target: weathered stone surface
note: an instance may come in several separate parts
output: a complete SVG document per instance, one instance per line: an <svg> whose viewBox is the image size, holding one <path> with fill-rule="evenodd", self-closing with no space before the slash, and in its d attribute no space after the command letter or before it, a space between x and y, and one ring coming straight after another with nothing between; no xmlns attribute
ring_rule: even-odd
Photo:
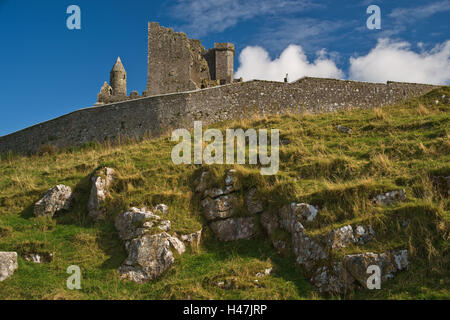
<svg viewBox="0 0 450 320"><path fill-rule="evenodd" d="M311 283L315 285L321 293L343 294L354 288L353 284L355 280L347 271L341 262L335 262L331 267L327 266L323 266L316 269L313 275L310 279Z"/></svg>
<svg viewBox="0 0 450 320"><path fill-rule="evenodd" d="M0 252L0 282L1 282L12 276L17 268L18 270L17 253L15 252Z"/></svg>
<svg viewBox="0 0 450 320"><path fill-rule="evenodd" d="M355 239L352 226L348 225L335 230L332 230L328 235L328 246L332 249L342 248L346 247L350 244L354 243Z"/></svg>
<svg viewBox="0 0 450 320"><path fill-rule="evenodd" d="M362 245L372 240L375 236L375 232L371 226L366 226L358 225L354 230L354 238L355 242L361 245Z"/></svg>
<svg viewBox="0 0 450 320"><path fill-rule="evenodd" d="M28 261L31 262L39 264L44 263L51 262L53 258L53 254L51 253L44 254L32 253L26 253L28 254L23 254L23 258Z"/></svg>
<svg viewBox="0 0 450 320"><path fill-rule="evenodd" d="M231 218L224 220L215 221L210 224L211 229L215 234L218 239L222 241L232 241L240 239L248 239L254 235L255 231L254 219L251 217L242 217L238 218Z"/></svg>
<svg viewBox="0 0 450 320"><path fill-rule="evenodd" d="M394 250L396 251L392 251L391 254L392 255L394 264L398 271L399 270L403 270L407 269L409 264L408 257L408 251L406 250Z"/></svg>
<svg viewBox="0 0 450 320"><path fill-rule="evenodd" d="M396 190L384 193L384 194L377 195L372 201L379 204L384 205L390 205L395 203L399 201L405 201L406 199L406 194L404 189L400 189L402 190Z"/></svg>
<svg viewBox="0 0 450 320"><path fill-rule="evenodd" d="M102 206L106 199L109 194L109 190L112 182L114 178L115 173L114 169L105 167L99 170L92 176L91 181L92 184L90 196L88 202L88 212L91 217L96 220L103 218L106 213L104 208Z"/></svg>
<svg viewBox="0 0 450 320"><path fill-rule="evenodd" d="M167 220L161 220L158 226L157 225L158 229L168 232L171 228L171 221ZM150 228L154 225L149 225L152 223L150 222L146 222L144 225L144 227Z"/></svg>
<svg viewBox="0 0 450 320"><path fill-rule="evenodd" d="M69 210L72 204L73 196L71 188L67 186L63 185L58 185L48 191L42 199L35 203L34 208L34 212L35 216L48 216L53 217L56 212L63 210Z"/></svg>
<svg viewBox="0 0 450 320"><path fill-rule="evenodd" d="M279 214L280 222L280 226L284 229L289 232L293 231L297 222L310 222L314 220L318 213L318 209L311 205L303 203L296 203L294 202L290 204L283 206L280 210Z"/></svg>
<svg viewBox="0 0 450 320"><path fill-rule="evenodd" d="M181 236L181 240L186 243L190 244L193 248L199 247L201 240L202 230L197 231L197 232Z"/></svg>
<svg viewBox="0 0 450 320"><path fill-rule="evenodd" d="M210 198L206 198L201 201L201 205L203 209L203 214L206 219L210 221L217 219L222 219L230 217L233 215L235 209L239 202L237 197L232 194L228 195L224 195L214 199Z"/></svg>
<svg viewBox="0 0 450 320"><path fill-rule="evenodd" d="M162 214L167 214L169 209L167 205L163 204L157 204L155 208L155 212L158 212Z"/></svg>
<svg viewBox="0 0 450 320"><path fill-rule="evenodd" d="M168 234L166 234L167 237L171 245L180 255L184 253L186 249L184 243L176 237L175 236L171 236Z"/></svg>
<svg viewBox="0 0 450 320"><path fill-rule="evenodd" d="M145 208L142 209L132 208L130 210L118 216L115 221L115 226L119 233L119 238L123 240L128 240L139 237L145 233L149 229L159 224L161 219L159 216L155 215L151 212L145 210Z"/></svg>
<svg viewBox="0 0 450 320"><path fill-rule="evenodd" d="M203 194L203 198L208 198L206 197L212 198L216 198L220 196L225 194L223 190L219 188L213 188L209 189L206 189Z"/></svg>
<svg viewBox="0 0 450 320"><path fill-rule="evenodd" d="M229 83L233 82L234 67L233 69L234 45L227 43L215 43L214 48L208 51L204 48L199 40L189 39L184 32L175 32L170 28L166 28L153 21L149 24L148 71L147 95L156 95L203 88L208 85Z"/></svg>
<svg viewBox="0 0 450 320"><path fill-rule="evenodd" d="M148 236L146 235L126 242L126 249L128 253L128 257L123 264L118 270L121 278L133 281L138 283L142 283L158 277L164 272L171 267L174 261L174 257L170 247L171 246L170 235L163 233Z"/></svg>
<svg viewBox="0 0 450 320"><path fill-rule="evenodd" d="M228 170L226 175L225 178L225 184L226 186L224 192L226 194L232 193L233 192L239 190L239 186L237 182L237 178L236 176L237 172L235 169L231 169L229 170Z"/></svg>
<svg viewBox="0 0 450 320"><path fill-rule="evenodd" d="M261 215L260 222L267 234L267 235L271 236L274 232L279 226L278 217L275 215L269 212L263 212Z"/></svg>
<svg viewBox="0 0 450 320"><path fill-rule="evenodd" d="M367 288L367 279L371 275L367 273L367 268L371 265L377 265L381 271L381 278L382 282L392 278L394 273L398 271L407 268L408 264L408 259L407 250L398 250L400 251L395 251L378 254L369 252L360 254L348 255L344 256L343 260L343 264L347 270L363 287Z"/></svg>
<svg viewBox="0 0 450 320"><path fill-rule="evenodd" d="M245 194L245 203L250 214L254 214L261 213L263 210L263 204L260 198L258 198L256 188L250 188Z"/></svg>
<svg viewBox="0 0 450 320"><path fill-rule="evenodd" d="M300 222L296 222L293 231L291 232L292 240L292 249L297 263L305 267L306 270L309 271L313 268L315 264L320 261L328 258L328 253L315 241L306 235L305 230L303 226Z"/></svg>

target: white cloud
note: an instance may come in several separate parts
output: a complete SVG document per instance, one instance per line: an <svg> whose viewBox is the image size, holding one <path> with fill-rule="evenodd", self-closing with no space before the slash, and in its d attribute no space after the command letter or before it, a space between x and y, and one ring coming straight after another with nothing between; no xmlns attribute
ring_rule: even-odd
<svg viewBox="0 0 450 320"><path fill-rule="evenodd" d="M356 80L379 82L384 82L388 80L398 81L439 84L450 84L450 39L442 44L435 46L432 50L419 53L412 51L409 43L405 42L393 42L388 39L380 39L376 47L370 51L367 55L354 58L350 58L350 78Z"/></svg>
<svg viewBox="0 0 450 320"><path fill-rule="evenodd" d="M279 18L275 19L269 23L265 23L264 27L253 38L254 43L262 46L267 49L270 53L279 52L291 44L301 44L303 51L308 53L317 51L325 45L342 38L350 35L350 32L345 32L345 28L351 28L352 33L355 25L355 21L344 21L338 20L334 21L321 19L300 17L298 18Z"/></svg>
<svg viewBox="0 0 450 320"><path fill-rule="evenodd" d="M202 36L212 32L221 32L235 25L240 22L260 16L268 15L273 16L296 13L311 7L319 6L312 4L311 0L280 0L276 1L270 0L223 0L219 1L205 0L178 0L171 10L174 17L187 22L182 28L197 36Z"/></svg>
<svg viewBox="0 0 450 320"><path fill-rule="evenodd" d="M245 48L241 53L239 59L240 65L235 75L237 78L241 77L245 80L259 79L264 80L283 81L286 73L289 73L289 80L293 81L305 76L339 78L343 77L343 73L330 58L327 58L325 51L318 52L318 55L315 61L309 62L301 46L295 45L289 45L281 54L279 58L272 60L267 51L260 47L254 47L250 46Z"/></svg>

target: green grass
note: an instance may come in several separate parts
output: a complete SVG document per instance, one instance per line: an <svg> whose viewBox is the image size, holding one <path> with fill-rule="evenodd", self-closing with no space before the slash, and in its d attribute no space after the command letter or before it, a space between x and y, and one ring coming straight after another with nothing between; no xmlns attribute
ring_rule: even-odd
<svg viewBox="0 0 450 320"><path fill-rule="evenodd" d="M279 256L261 232L254 239L225 243L218 242L204 225L199 208L199 199L194 193L194 182L205 165L173 165L170 156L174 144L168 136L154 140L124 141L118 145L90 143L84 146L57 151L52 148L43 148L38 155L23 157L10 154L2 155L0 163L0 251L16 251L23 253L31 250L54 253L53 261L45 264L34 264L19 257L19 268L11 278L0 283L0 299L326 299L450 299L449 254L449 200L432 181L434 176L450 176L450 106L441 99L442 95L450 96L450 87L443 87L421 97L399 104L371 110L358 110L316 115L287 115L216 124L215 128L278 128L282 139L289 139L290 143L280 147L280 172L274 176L261 176L256 165L236 166L240 183L245 187L256 186L268 210L274 213L283 205L292 201L311 203L321 208L317 220L305 226L311 235L318 236L338 227L352 223L372 224L377 234L376 240L363 246L355 245L335 252L334 256L367 251L380 252L395 248L408 248L412 267L383 285L381 290L369 291L359 290L347 296L337 297L321 296L303 277L302 270L294 265L292 256ZM168 219L172 222L172 232L185 234L205 228L201 248L176 257L175 265L159 279L140 285L119 280L116 271L127 255L113 224L114 217L131 207L150 207L165 202L169 207ZM114 181L112 195L105 205L108 213L105 221L95 223L87 215L87 200L89 195L91 174L101 165L116 168L119 177ZM73 209L52 219L33 217L33 204L56 184L65 184L74 188L76 201ZM407 191L407 201L387 207L374 206L369 200L378 193L403 188ZM83 271L82 290L66 290L66 268L71 265L79 265ZM209 168L218 184L222 183L224 172L232 166L213 165ZM273 266L273 273L255 282L255 274ZM217 281L234 281L234 287L229 290L218 288ZM352 128L353 133L348 135L335 130L338 124ZM400 226L405 219L409 221L408 227Z"/></svg>

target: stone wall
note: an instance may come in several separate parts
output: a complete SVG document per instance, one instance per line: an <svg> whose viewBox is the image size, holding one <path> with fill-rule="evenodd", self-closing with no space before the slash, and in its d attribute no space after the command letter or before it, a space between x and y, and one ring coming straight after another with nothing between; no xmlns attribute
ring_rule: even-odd
<svg viewBox="0 0 450 320"><path fill-rule="evenodd" d="M210 75L208 65L206 61L203 57L207 52L199 40L195 40L189 39L185 33L179 32L174 32L173 29L162 27L156 22L149 23L148 42L148 76L147 89L145 95L148 96L199 89L201 86L202 79L210 80Z"/></svg>
<svg viewBox="0 0 450 320"><path fill-rule="evenodd" d="M386 84L371 83L319 78L303 78L293 83L287 83L255 80L193 91L148 97L79 110L52 120L36 125L0 138L0 152L12 151L21 153L36 152L44 145L53 145L59 147L78 145L92 141L102 142L109 138L113 140L121 136L140 137L147 133L155 137L176 128L192 129L194 120L202 120L206 125L219 121L244 118L255 115L283 114L287 112L300 113L307 111L312 113L331 112L349 108L370 108L398 102L414 96L421 95L436 87L429 85L390 82Z"/></svg>

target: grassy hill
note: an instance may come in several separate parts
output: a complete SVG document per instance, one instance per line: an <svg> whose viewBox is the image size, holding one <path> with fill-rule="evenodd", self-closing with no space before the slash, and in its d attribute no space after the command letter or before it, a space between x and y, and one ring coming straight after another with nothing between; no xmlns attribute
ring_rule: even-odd
<svg viewBox="0 0 450 320"><path fill-rule="evenodd" d="M151 207L159 203L167 203L173 232L188 233L199 231L204 223L199 207L199 199L194 193L194 181L202 169L200 165L173 165L170 156L174 144L168 136L154 140L122 141L119 145L93 144L57 151L45 147L40 154L27 157L2 155L0 163L0 251L35 252L53 252L53 262L36 265L19 257L19 268L13 276L0 284L0 299L296 299L450 299L449 242L449 200L434 177L450 175L450 87L444 87L404 103L370 110L358 110L316 115L287 115L216 124L214 128L279 128L281 138L288 142L280 147L280 172L274 176L261 176L258 167L253 165L234 166L244 184L257 186L259 192L267 201L269 210L275 211L285 204L294 201L309 203L323 207L309 232L313 235L324 234L332 229L351 223L371 224L377 233L376 239L363 247L351 246L335 252L336 256L365 251L380 252L394 248L408 248L410 257L410 268L384 284L381 290L359 290L342 297L321 296L308 282L290 256L282 257L277 254L261 231L254 239L225 243L219 242L205 229L201 247L176 258L174 266L159 279L143 284L121 281L115 272L127 256L123 244L119 239L113 223L114 217L132 207ZM108 215L105 221L95 223L88 217L86 206L90 190L90 175L100 166L114 167L118 173L111 196L106 205ZM70 185L75 193L75 205L71 211L63 213L52 219L33 216L33 205L50 188L58 184ZM406 189L407 201L385 207L373 205L370 200L375 194L401 188ZM66 290L66 268L71 265L79 265L83 271L82 290ZM236 278L236 288L228 290L217 287L217 280ZM215 165L209 168L219 181L229 166ZM255 274L273 266L273 272L255 284ZM351 134L345 134L335 129L339 124L353 129ZM406 227L401 224L406 219L410 222Z"/></svg>

